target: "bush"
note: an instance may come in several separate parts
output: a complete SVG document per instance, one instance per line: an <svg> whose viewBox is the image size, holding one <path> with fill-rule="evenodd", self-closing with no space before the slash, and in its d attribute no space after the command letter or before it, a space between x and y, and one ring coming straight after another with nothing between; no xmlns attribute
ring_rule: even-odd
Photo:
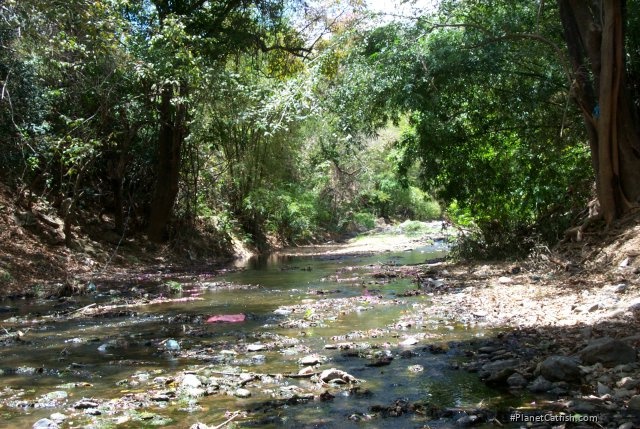
<svg viewBox="0 0 640 429"><path fill-rule="evenodd" d="M353 220L357 228L358 229L362 229L369 230L374 228L376 219L374 215L370 213L366 212L358 212L353 215Z"/></svg>
<svg viewBox="0 0 640 429"><path fill-rule="evenodd" d="M287 187L283 189L270 190L262 188L254 190L244 199L244 209L252 219L262 220L262 225L255 225L266 233L275 236L282 244L288 244L300 241L307 241L313 238L318 229L317 222L317 199L314 193L293 187Z"/></svg>
<svg viewBox="0 0 640 429"><path fill-rule="evenodd" d="M411 220L407 220L399 225L399 230L403 233L410 236L416 236L425 234L433 232L432 228L427 224L423 222L419 221Z"/></svg>

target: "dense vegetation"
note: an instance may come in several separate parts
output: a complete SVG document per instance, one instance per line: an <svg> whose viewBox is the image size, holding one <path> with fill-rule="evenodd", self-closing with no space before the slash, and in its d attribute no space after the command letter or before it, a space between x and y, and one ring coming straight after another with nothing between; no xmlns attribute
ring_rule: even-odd
<svg viewBox="0 0 640 429"><path fill-rule="evenodd" d="M73 225L98 223L122 234L144 232L151 241L180 240L197 233L214 237L222 250L234 234L261 247L273 242L296 243L373 226L377 217L388 220L438 218L443 207L447 216L470 232L468 249L478 256L527 252L537 243L555 243L569 225L585 217L586 202L598 196L608 223L636 204L639 153L637 127L640 26L637 1L615 2L600 11L600 2L442 1L438 10L378 25L362 6L309 4L275 0L229 1L28 0L7 0L0 7L0 84L0 156L1 180L15 189L23 207L54 211L65 220L65 244L73 245ZM612 31L612 53L588 43L593 37L607 40ZM614 53L617 67L594 63Z"/></svg>

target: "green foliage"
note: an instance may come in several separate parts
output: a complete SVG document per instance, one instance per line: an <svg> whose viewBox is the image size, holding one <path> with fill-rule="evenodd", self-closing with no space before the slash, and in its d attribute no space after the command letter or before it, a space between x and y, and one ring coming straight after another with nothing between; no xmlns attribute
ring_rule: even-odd
<svg viewBox="0 0 640 429"><path fill-rule="evenodd" d="M173 295L177 295L181 294L183 289L183 285L177 281L169 280L163 284L164 289L170 294Z"/></svg>
<svg viewBox="0 0 640 429"><path fill-rule="evenodd" d="M13 281L13 277L9 271L3 268L0 268L0 285L8 284L9 283Z"/></svg>
<svg viewBox="0 0 640 429"><path fill-rule="evenodd" d="M407 220L399 225L398 228L405 234L409 236L417 236L429 233L433 233L433 229L427 224L423 222Z"/></svg>
<svg viewBox="0 0 640 429"><path fill-rule="evenodd" d="M357 229L362 229L367 230L374 229L376 221L375 217L372 213L366 212L358 212L353 215L353 220L355 224Z"/></svg>
<svg viewBox="0 0 640 429"><path fill-rule="evenodd" d="M580 113L569 103L569 83L557 47L563 44L556 5L518 1L442 1L438 14L373 28L361 25L355 15L338 23L339 32L319 40L313 53L304 50L306 37L292 23L290 4L277 0L241 2L92 1L48 2L6 0L0 10L0 85L0 163L6 179L29 187L61 209L68 198L80 209L112 212L121 230L125 211L132 217L131 226L141 230L149 223L154 185L166 172L157 170L163 154L178 165L176 200L170 202L175 240L198 226L219 231L221 237L240 236L264 246L273 238L282 243L301 243L332 234L372 228L379 217L396 221L437 219L443 206L447 216L470 231L464 246L477 256L512 255L529 250L537 241L552 242L578 215L591 191L592 174ZM629 13L626 46L631 89L638 93L637 75L640 19ZM158 150L163 137L174 152Z"/></svg>
<svg viewBox="0 0 640 429"><path fill-rule="evenodd" d="M478 2L443 2L441 16L427 17L410 24L391 24L359 35L363 41L344 64L346 76L364 76L357 89L372 106L367 119L355 118L355 124L368 120L372 125L407 111L410 124L398 139L397 178L406 175L418 162L421 188L430 190L449 207L451 217L472 227L483 255L526 253L535 239L553 243L584 205L590 190L589 150L584 144L579 114L568 101L563 64L553 47L561 42L557 12L552 4L539 11L528 2L495 2L490 10ZM391 205L391 196L416 208L415 194L403 194L393 175L379 178L366 197L383 216ZM447 24L433 25L433 21Z"/></svg>
<svg viewBox="0 0 640 429"><path fill-rule="evenodd" d="M285 189L270 190L262 188L253 190L244 200L244 210L252 214L254 218L262 221L262 227L266 233L275 236L282 243L295 243L303 241L308 241L314 237L314 233L318 230L317 223L317 210L315 197L312 193L296 187Z"/></svg>

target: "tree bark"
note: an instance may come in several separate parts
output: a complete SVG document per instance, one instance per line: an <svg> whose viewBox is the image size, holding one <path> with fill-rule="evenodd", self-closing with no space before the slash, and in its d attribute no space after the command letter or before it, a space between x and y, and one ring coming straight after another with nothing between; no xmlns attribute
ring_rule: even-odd
<svg viewBox="0 0 640 429"><path fill-rule="evenodd" d="M160 242L166 239L167 228L173 212L173 208L178 192L180 174L182 146L186 135L186 106L182 103L175 105L172 100L174 88L168 87L162 90L159 112L160 125L157 152L155 189L152 197L151 208L147 233L150 240ZM185 96L186 85L182 85L178 90L180 96Z"/></svg>
<svg viewBox="0 0 640 429"><path fill-rule="evenodd" d="M608 224L623 215L640 201L640 133L633 121L633 107L629 100L628 92L625 86L624 27L625 0L558 0L562 24L574 75L573 96L581 110L586 126L596 178L596 187L602 215Z"/></svg>

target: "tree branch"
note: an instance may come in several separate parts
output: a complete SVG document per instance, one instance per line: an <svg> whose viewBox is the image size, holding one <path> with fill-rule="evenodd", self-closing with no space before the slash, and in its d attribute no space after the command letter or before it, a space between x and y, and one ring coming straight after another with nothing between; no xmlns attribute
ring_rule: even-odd
<svg viewBox="0 0 640 429"><path fill-rule="evenodd" d="M306 56L303 54L308 54L312 52L313 49L299 46L298 47L279 45L281 44L276 44L268 46L265 41L258 36L254 36L254 39L260 50L265 53L271 51L277 50L287 52L293 55L304 58Z"/></svg>

